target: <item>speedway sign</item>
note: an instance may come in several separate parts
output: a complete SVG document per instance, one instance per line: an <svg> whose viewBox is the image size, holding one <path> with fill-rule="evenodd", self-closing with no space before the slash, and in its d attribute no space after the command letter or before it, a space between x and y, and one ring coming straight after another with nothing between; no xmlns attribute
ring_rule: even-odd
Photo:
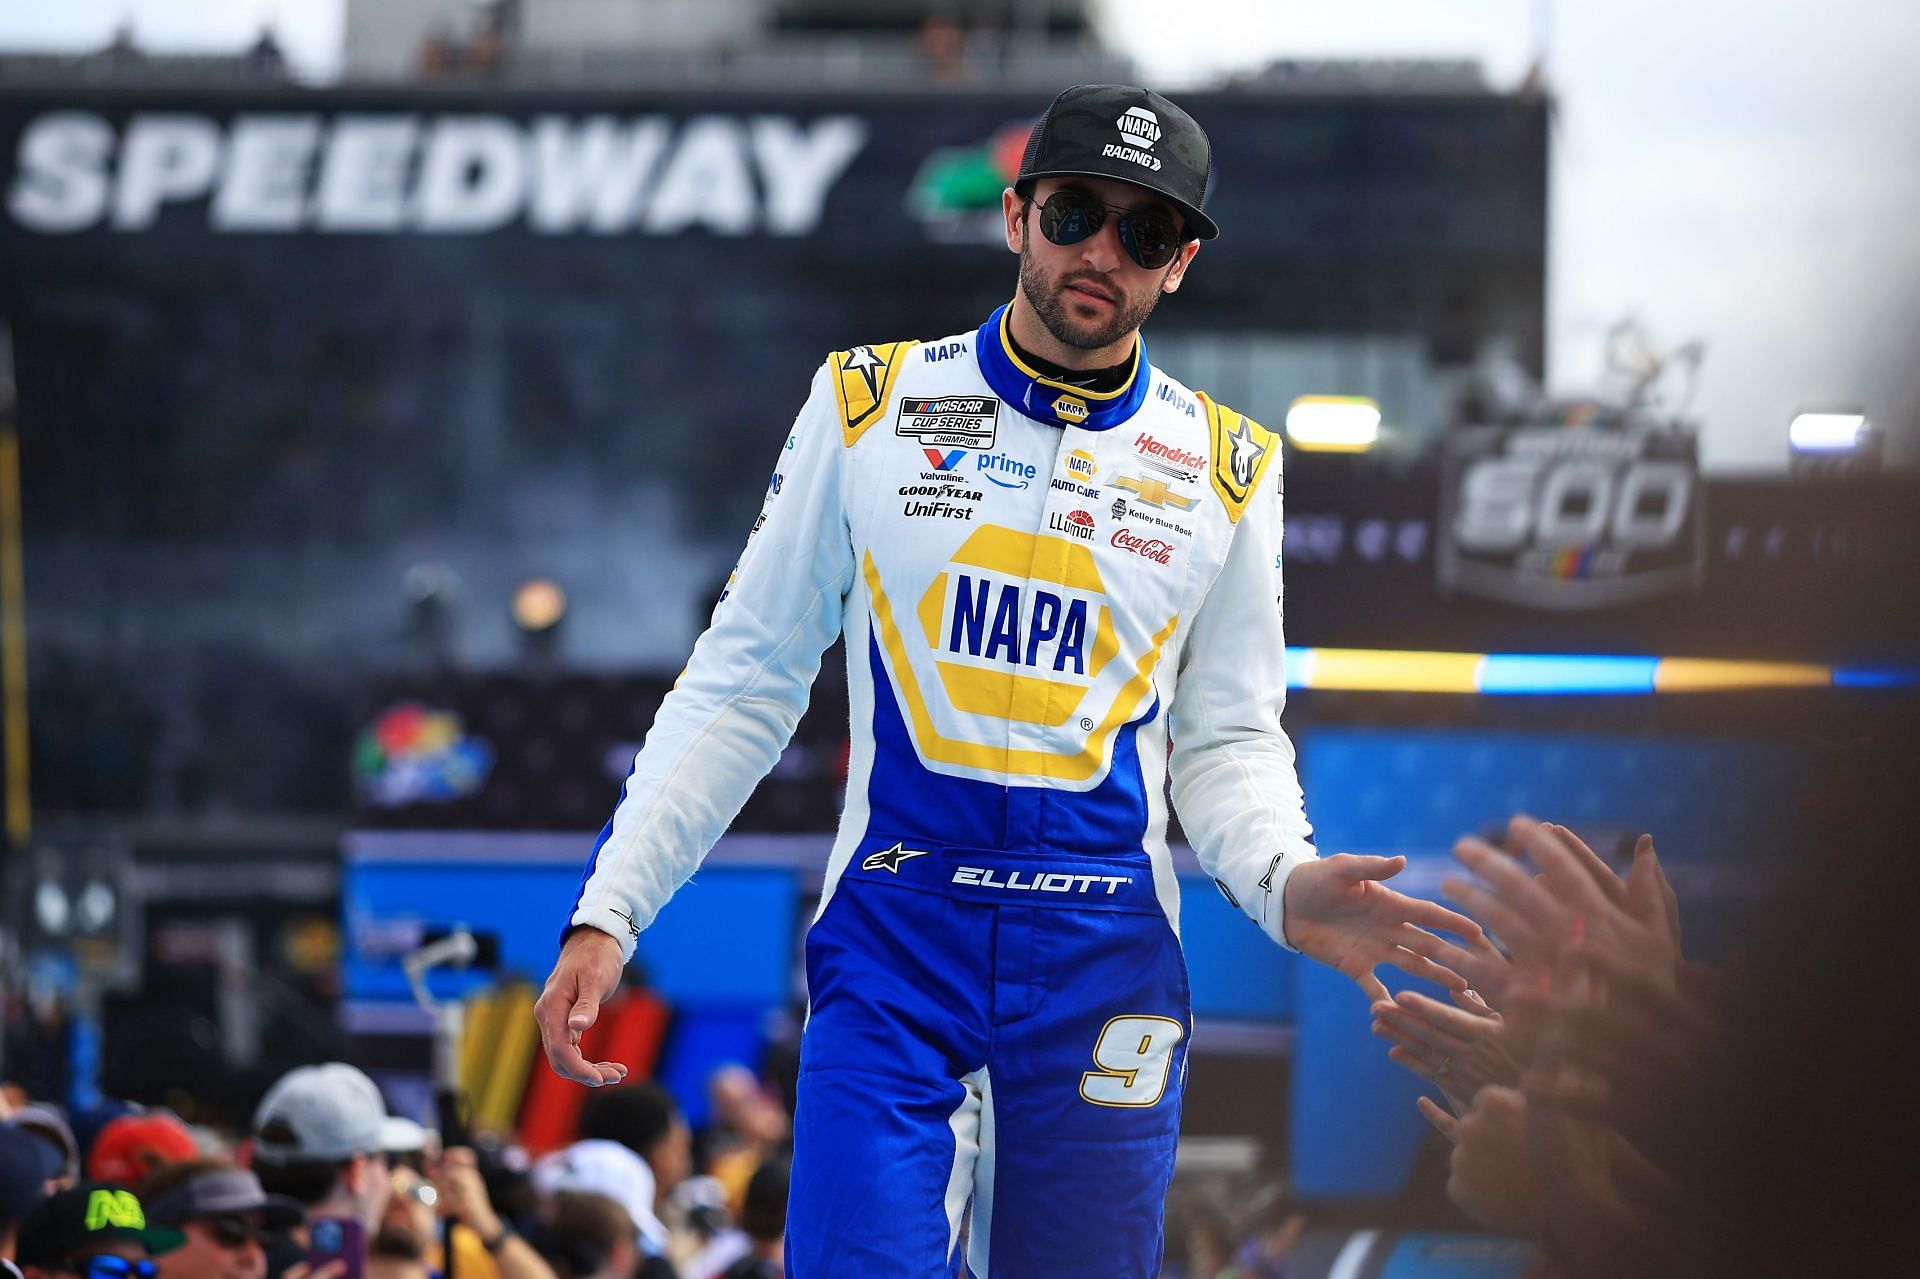
<svg viewBox="0 0 1920 1279"><path fill-rule="evenodd" d="M800 236L816 229L829 193L867 142L868 126L858 115L731 114L537 115L527 118L476 112L274 110L223 116L192 111L139 110L120 118L84 110L54 109L28 118L4 164L4 218L20 231L51 236L98 230L135 234L153 227L170 211L187 208L214 233L478 234L520 223L540 236L572 233L670 235L696 228L721 236Z"/></svg>

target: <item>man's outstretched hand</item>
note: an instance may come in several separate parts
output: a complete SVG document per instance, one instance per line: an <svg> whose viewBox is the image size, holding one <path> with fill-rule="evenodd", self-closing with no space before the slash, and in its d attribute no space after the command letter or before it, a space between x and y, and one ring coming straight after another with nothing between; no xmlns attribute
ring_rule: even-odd
<svg viewBox="0 0 1920 1279"><path fill-rule="evenodd" d="M1471 942L1480 939L1481 928L1468 918L1436 903L1400 894L1381 883L1405 867L1405 858L1337 854L1302 863L1287 878L1283 902L1285 935L1303 953L1353 979L1372 1002L1388 999L1388 992L1373 970L1387 963L1453 990L1465 990L1469 983L1459 973L1472 956L1428 930L1442 929Z"/></svg>
<svg viewBox="0 0 1920 1279"><path fill-rule="evenodd" d="M559 1075L595 1087L623 1082L629 1068L617 1062L589 1062L580 1051L581 1035L596 1022L601 1004L616 991L624 965L619 941L591 926L579 926L568 935L556 965L533 1009L550 1066Z"/></svg>

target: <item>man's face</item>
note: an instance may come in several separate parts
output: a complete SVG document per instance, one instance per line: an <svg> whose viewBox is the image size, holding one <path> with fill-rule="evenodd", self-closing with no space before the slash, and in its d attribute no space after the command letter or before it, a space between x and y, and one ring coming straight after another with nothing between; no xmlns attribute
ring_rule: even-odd
<svg viewBox="0 0 1920 1279"><path fill-rule="evenodd" d="M187 1242L156 1257L160 1279L263 1279L267 1268L266 1258L259 1240L260 1221L256 1213L236 1213L213 1218L191 1218L180 1225Z"/></svg>
<svg viewBox="0 0 1920 1279"><path fill-rule="evenodd" d="M656 1179L656 1203L663 1201L672 1190L692 1172L691 1143L690 1128L683 1119L676 1115L669 1129L648 1151L646 1159Z"/></svg>
<svg viewBox="0 0 1920 1279"><path fill-rule="evenodd" d="M32 1279L73 1279L73 1275L84 1276L88 1273L90 1260L95 1257L114 1257L129 1263L136 1263L147 1259L147 1250L142 1243L132 1240L118 1240L99 1244L69 1258L59 1266L50 1268L23 1266L23 1271Z"/></svg>
<svg viewBox="0 0 1920 1279"><path fill-rule="evenodd" d="M1020 254L1020 288L1051 337L1068 347L1093 351L1122 341L1143 325L1163 293L1176 291L1199 244L1188 240L1168 266L1153 271L1138 266L1127 254L1120 240L1117 209L1159 209L1184 228L1184 220L1173 206L1145 188L1113 180L1075 177L1041 179L1035 184L1031 207L1010 192L1005 202L1008 244ZM1057 246L1046 239L1039 226L1040 206L1055 192L1069 186L1111 207L1099 231L1073 245Z"/></svg>

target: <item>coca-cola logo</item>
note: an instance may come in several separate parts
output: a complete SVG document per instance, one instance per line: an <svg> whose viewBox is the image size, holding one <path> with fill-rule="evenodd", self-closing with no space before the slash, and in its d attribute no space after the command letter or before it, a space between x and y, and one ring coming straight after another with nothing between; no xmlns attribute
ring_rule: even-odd
<svg viewBox="0 0 1920 1279"><path fill-rule="evenodd" d="M1145 537L1129 529L1123 528L1115 532L1110 540L1112 546L1129 551L1162 565L1169 564L1173 545L1164 539Z"/></svg>

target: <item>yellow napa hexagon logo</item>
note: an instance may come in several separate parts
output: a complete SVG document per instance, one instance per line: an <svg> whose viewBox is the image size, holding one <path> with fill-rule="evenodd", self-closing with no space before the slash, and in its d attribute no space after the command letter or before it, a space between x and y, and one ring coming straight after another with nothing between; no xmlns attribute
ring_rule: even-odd
<svg viewBox="0 0 1920 1279"><path fill-rule="evenodd" d="M1119 650L1103 584L1089 548L1079 543L998 527L977 529L953 555L948 569L936 575L918 603L918 618L950 703L960 711L1020 722L1060 727L1078 714L1090 687Z"/></svg>
<svg viewBox="0 0 1920 1279"><path fill-rule="evenodd" d="M1012 775L1086 781L1104 766L1114 734L1144 705L1161 651L1177 625L1178 615L1170 618L1133 663L1112 667L1121 647L1104 586L1090 547L1061 538L989 525L973 532L918 598L910 624L917 622L916 648L924 641L945 700L957 712L1060 731L1024 739L1057 743L1051 748L1016 748L1003 742L975 742L940 731L870 551L862 567L873 601L874 619L915 744L927 761Z"/></svg>

